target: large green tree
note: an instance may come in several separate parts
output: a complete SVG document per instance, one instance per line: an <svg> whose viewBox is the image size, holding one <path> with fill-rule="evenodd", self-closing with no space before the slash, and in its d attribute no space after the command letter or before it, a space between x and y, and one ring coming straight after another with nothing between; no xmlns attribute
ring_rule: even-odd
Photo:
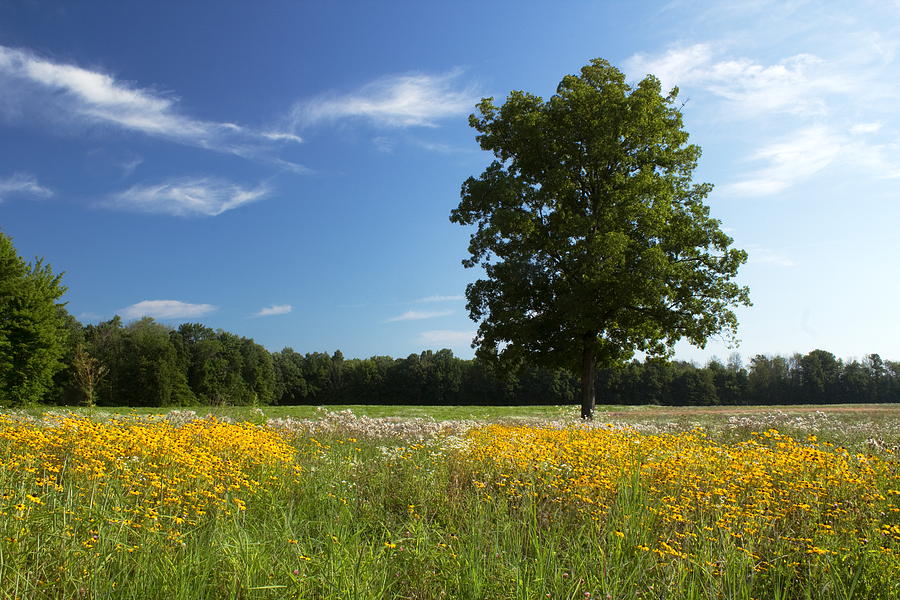
<svg viewBox="0 0 900 600"><path fill-rule="evenodd" d="M733 335L738 324L732 306L749 303L748 290L732 282L747 253L730 247L732 242L703 202L713 186L691 181L701 150L689 142L676 101L677 89L664 96L658 78L648 76L632 87L621 72L604 60L595 59L576 75L565 76L549 101L522 91L513 91L501 107L484 98L470 119L482 149L492 152L496 158L478 178L469 178L462 186L460 206L451 212L451 221L474 228L465 267L482 266L487 276L469 285L466 293L471 317L480 323L476 339L479 356L566 366L581 373L582 418L593 417L595 366L617 364L640 350L650 355L666 355L682 337L701 347L716 332Z"/></svg>
<svg viewBox="0 0 900 600"><path fill-rule="evenodd" d="M52 387L54 375L62 368L61 358L65 350L66 331L63 305L57 302L67 289L61 284L61 274L55 274L40 258L29 265L17 253L9 237L0 232L0 405L19 405L39 402Z"/></svg>

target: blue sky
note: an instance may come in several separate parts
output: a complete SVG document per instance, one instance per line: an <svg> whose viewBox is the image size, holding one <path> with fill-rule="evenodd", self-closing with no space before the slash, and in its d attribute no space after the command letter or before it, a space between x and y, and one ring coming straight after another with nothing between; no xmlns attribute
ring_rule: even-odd
<svg viewBox="0 0 900 600"><path fill-rule="evenodd" d="M900 2L763 2L449 2L81 3L0 1L0 226L26 258L41 256L66 277L68 310L84 322L149 315L171 325L193 320L253 338L273 351L289 345L299 352L342 350L347 357L405 354L446 347L467 358L474 328L464 307L464 286L479 274L462 268L469 232L447 220L466 177L480 174L491 158L479 150L466 120L481 96L503 97L516 88L549 97L559 80L597 56L608 59L636 81L649 72L682 90L686 128L704 151L695 179L717 185L708 202L738 246L751 253L739 279L750 288L754 307L739 310L741 354L804 352L821 347L847 359L874 352L900 360L900 235L900 67ZM676 357L700 362L734 351L713 339L704 350L679 344Z"/></svg>

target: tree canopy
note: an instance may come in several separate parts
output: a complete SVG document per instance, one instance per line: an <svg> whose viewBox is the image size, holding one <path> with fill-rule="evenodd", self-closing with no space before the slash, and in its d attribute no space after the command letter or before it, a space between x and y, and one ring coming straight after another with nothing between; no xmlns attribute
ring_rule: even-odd
<svg viewBox="0 0 900 600"><path fill-rule="evenodd" d="M61 284L61 275L55 273L39 259L29 265L18 255L9 237L0 232L0 404L8 406L39 402L52 386L54 376L63 366L61 359L65 350L66 329L63 304L56 303L66 290Z"/></svg>
<svg viewBox="0 0 900 600"><path fill-rule="evenodd" d="M512 362L535 362L581 370L582 418L592 418L595 366L622 363L637 351L664 356L682 337L701 347L713 333L735 334L737 323L732 306L749 303L748 290L732 281L747 253L730 247L732 243L703 202L713 186L691 181L701 150L689 142L676 101L677 88L663 96L659 80L650 74L632 87L622 73L604 60L594 59L576 75L565 76L549 101L524 91L513 91L500 108L489 98L483 99L469 119L482 149L492 152L496 158L478 178L471 177L462 185L460 205L451 213L451 221L474 228L465 267L481 266L487 275L466 287L467 305L471 318L480 322L475 342L480 357Z"/></svg>

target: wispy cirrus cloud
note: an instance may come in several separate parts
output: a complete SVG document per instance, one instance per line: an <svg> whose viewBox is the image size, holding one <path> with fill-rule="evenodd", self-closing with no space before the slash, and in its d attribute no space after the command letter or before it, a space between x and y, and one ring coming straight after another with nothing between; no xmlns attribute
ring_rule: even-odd
<svg viewBox="0 0 900 600"><path fill-rule="evenodd" d="M683 46L672 48L659 55L640 53L631 56L624 63L625 70L634 78L640 79L649 74L656 76L661 82L663 90L667 91L676 86L691 82L697 79L697 73L703 68L709 65L712 59L713 53L711 44L705 43L699 43L688 46Z"/></svg>
<svg viewBox="0 0 900 600"><path fill-rule="evenodd" d="M422 311L410 310L400 315L387 319L387 322L393 322L417 320L421 320L448 316L454 313L452 310L430 311Z"/></svg>
<svg viewBox="0 0 900 600"><path fill-rule="evenodd" d="M439 302L458 301L465 300L465 296L461 295L433 295L431 296L424 297L416 300L416 302Z"/></svg>
<svg viewBox="0 0 900 600"><path fill-rule="evenodd" d="M282 305L272 305L272 306L263 308L251 316L256 317L262 317L280 315L286 314L291 312L293 307L289 304Z"/></svg>
<svg viewBox="0 0 900 600"><path fill-rule="evenodd" d="M778 193L797 183L806 180L827 167L839 156L842 150L842 138L824 126L814 126L793 133L789 136L760 148L750 157L751 161L765 163L763 167L744 175L739 181L725 186L725 191L733 194L746 196L767 195Z"/></svg>
<svg viewBox="0 0 900 600"><path fill-rule="evenodd" d="M881 129L883 124L879 122L869 122L865 123L858 123L850 127L850 133L854 135L863 135L877 132Z"/></svg>
<svg viewBox="0 0 900 600"><path fill-rule="evenodd" d="M142 318L147 316L160 319L191 318L202 316L215 311L217 307L210 304L195 304L174 300L144 300L119 310L119 314L125 318L130 319Z"/></svg>
<svg viewBox="0 0 900 600"><path fill-rule="evenodd" d="M116 165L122 172L123 179L124 178L130 177L143 162L143 158L139 156L136 156L118 161Z"/></svg>
<svg viewBox="0 0 900 600"><path fill-rule="evenodd" d="M178 110L177 97L120 80L109 74L75 65L52 61L25 50L0 45L0 108L20 114L38 110L41 120L53 119L114 126L118 128L180 143L245 156L255 156L260 152L260 144L283 141L300 142L300 137L290 132L269 131L261 132L232 123L209 121L187 116Z"/></svg>
<svg viewBox="0 0 900 600"><path fill-rule="evenodd" d="M745 57L726 55L727 43L702 43L673 47L657 55L637 54L626 61L626 70L635 78L651 73L659 77L665 90L677 85L686 89L682 95L691 97L699 92L699 101L706 104L706 112L731 123L730 131L739 131L745 140L755 140L756 148L737 163L755 165L721 188L724 192L742 196L765 196L778 194L836 166L854 168L856 177L862 172L879 179L900 177L899 144L896 137L897 121L883 109L900 99L900 84L884 73L897 72L893 62L895 44L872 31L846 34L859 43L830 59L810 53L796 54L768 63Z"/></svg>
<svg viewBox="0 0 900 600"><path fill-rule="evenodd" d="M762 196L776 194L804 181L834 165L851 166L858 173L865 173L870 177L880 179L900 179L900 162L897 158L900 153L900 142L874 142L858 138L862 134L877 131L872 129L872 124L863 124L863 128L849 128L849 134L825 125L815 125L794 131L757 149L749 158L749 162L763 163L760 168L743 174L736 182L723 186L724 192L742 196Z"/></svg>
<svg viewBox="0 0 900 600"><path fill-rule="evenodd" d="M470 346L476 334L476 330L431 330L422 332L419 337L421 342L430 345L438 345L452 347Z"/></svg>
<svg viewBox="0 0 900 600"><path fill-rule="evenodd" d="M270 193L270 189L264 184L251 188L246 188L224 180L208 177L188 177L171 179L152 184L139 184L115 194L98 205L103 207L120 210L156 214L165 214L175 216L216 216L225 212L262 199Z"/></svg>
<svg viewBox="0 0 900 600"><path fill-rule="evenodd" d="M441 119L462 115L470 111L479 98L474 87L459 85L458 81L462 71L457 69L441 75L418 74L388 76L374 81L351 93L343 95L333 94L298 103L291 110L290 120L296 129L313 124L351 118L361 118L383 127L433 127Z"/></svg>
<svg viewBox="0 0 900 600"><path fill-rule="evenodd" d="M764 64L746 57L719 58L715 46L709 43L700 43L672 48L657 57L638 53L626 61L626 69L637 78L650 73L659 78L665 91L675 86L688 86L701 89L728 102L729 110L738 115L748 117L777 112L799 115L823 115L827 113L827 97L832 94L850 94L859 89L859 77L847 70L834 69L834 65L813 54L803 53L787 57L773 64Z"/></svg>
<svg viewBox="0 0 900 600"><path fill-rule="evenodd" d="M40 184L33 175L25 173L16 173L4 179L0 179L0 202L4 201L8 195L20 194L31 195L41 197L49 197L53 195L52 190Z"/></svg>
<svg viewBox="0 0 900 600"><path fill-rule="evenodd" d="M403 136L399 138L384 136L376 136L371 139L374 148L380 153L385 154L389 154L393 153L400 143L417 147L438 154L457 154L476 153L481 150L453 146L448 144L423 140L413 136Z"/></svg>
<svg viewBox="0 0 900 600"><path fill-rule="evenodd" d="M302 143L303 141L301 137L295 134L286 132L269 131L259 134L263 137L275 141L285 141L297 143Z"/></svg>
<svg viewBox="0 0 900 600"><path fill-rule="evenodd" d="M390 154L394 152L397 144L397 140L386 136L377 136L372 139L372 144L378 152L385 154Z"/></svg>
<svg viewBox="0 0 900 600"><path fill-rule="evenodd" d="M853 138L844 145L844 157L848 163L862 169L879 179L900 179L900 140L896 139L880 142L865 141Z"/></svg>
<svg viewBox="0 0 900 600"><path fill-rule="evenodd" d="M798 264L787 255L781 252L772 249L754 245L748 245L745 249L748 253L748 263L753 264L757 264L770 265L780 267L794 267Z"/></svg>

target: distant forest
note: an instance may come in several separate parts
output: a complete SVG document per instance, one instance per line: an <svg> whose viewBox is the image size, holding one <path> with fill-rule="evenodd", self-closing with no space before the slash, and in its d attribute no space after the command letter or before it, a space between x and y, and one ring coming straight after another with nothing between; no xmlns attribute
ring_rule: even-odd
<svg viewBox="0 0 900 600"><path fill-rule="evenodd" d="M340 351L299 353L288 347L274 354L247 338L191 322L174 329L148 318L125 324L119 318L86 327L67 314L69 332L64 362L45 401L50 404L75 405L85 403L85 370L89 371L94 399L99 406L135 406L347 404L499 405L576 404L579 378L564 370L523 367L515 374L504 374L479 361L456 358L450 350L428 351L402 358L376 356L365 359L346 359ZM900 402L900 362L884 361L875 353L858 360L844 361L821 349L804 355L751 357L745 365L736 354L725 363L713 360L703 367L687 362L652 359L631 362L618 368L599 371L596 378L598 404L745 405Z"/></svg>

